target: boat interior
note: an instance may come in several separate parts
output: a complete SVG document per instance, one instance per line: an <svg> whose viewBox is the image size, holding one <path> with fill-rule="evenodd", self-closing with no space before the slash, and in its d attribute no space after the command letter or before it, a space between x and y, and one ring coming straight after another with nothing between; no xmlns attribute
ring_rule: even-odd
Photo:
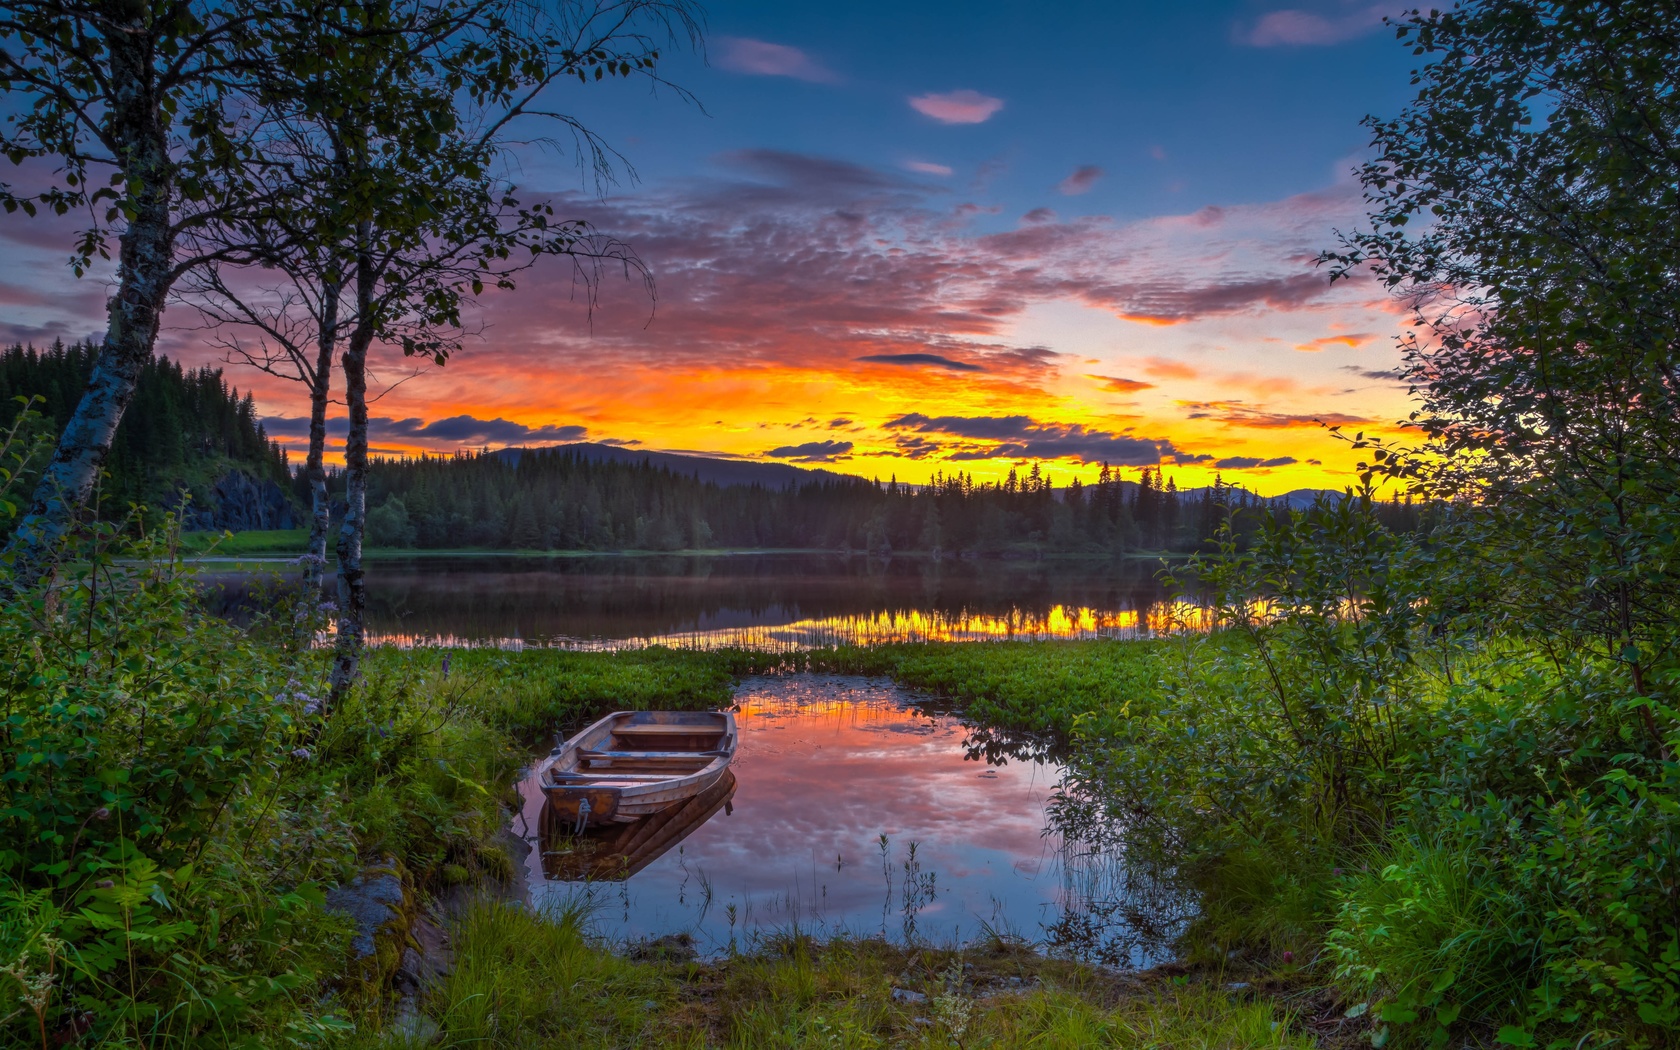
<svg viewBox="0 0 1680 1050"><path fill-rule="evenodd" d="M696 773L727 753L727 721L721 716L703 712L675 721L669 713L637 713L621 714L566 754L549 771L555 783L578 783L602 780L625 781L655 781L676 779Z"/></svg>

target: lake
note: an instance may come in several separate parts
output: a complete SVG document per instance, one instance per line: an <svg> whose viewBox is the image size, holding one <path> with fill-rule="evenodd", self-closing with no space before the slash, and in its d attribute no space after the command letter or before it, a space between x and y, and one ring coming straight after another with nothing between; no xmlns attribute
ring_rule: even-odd
<svg viewBox="0 0 1680 1050"><path fill-rule="evenodd" d="M806 675L748 679L735 694L742 742L728 783L638 839L587 835L575 842L543 823L544 802L534 783L523 783L524 810L514 827L533 847L526 869L538 906L586 900L603 936L625 943L683 933L712 955L796 930L826 936L841 933L952 943L998 932L1089 961L1136 966L1149 961L1176 913L1108 847L1057 825L1051 803L1064 771L1042 747L966 723L947 707L883 681ZM1171 602L1157 563L1142 561L970 561L781 553L687 556L382 556L368 559L368 637L376 645L452 644L610 649L655 644L785 651L835 643L1145 637L1194 619L1195 609ZM230 573L210 578L230 613L262 599L254 578Z"/></svg>
<svg viewBox="0 0 1680 1050"><path fill-rule="evenodd" d="M1029 742L979 749L964 721L888 681L841 676L793 675L749 678L735 692L740 743L727 790L705 804L653 856L612 854L609 843L647 837L613 830L576 837L545 819L546 802L533 777L522 782L523 809L513 828L533 848L525 863L532 903L539 907L587 903L597 933L620 944L686 934L703 954L715 955L789 934L879 936L912 943L959 944L992 934L1014 937L1062 954L1109 964L1148 965L1173 924L1175 906L1129 875L1117 854L1058 829L1049 806L1063 771Z"/></svg>
<svg viewBox="0 0 1680 1050"><path fill-rule="evenodd" d="M1171 615L1187 611L1168 602L1168 588L1156 578L1162 563L1146 560L963 560L828 554L758 553L686 556L380 556L368 558L368 638L373 643L543 645L590 649L662 644L692 647L743 646L776 651L842 643L1120 637L1141 637L1169 628ZM240 601L241 579L232 575L218 579L230 604Z"/></svg>

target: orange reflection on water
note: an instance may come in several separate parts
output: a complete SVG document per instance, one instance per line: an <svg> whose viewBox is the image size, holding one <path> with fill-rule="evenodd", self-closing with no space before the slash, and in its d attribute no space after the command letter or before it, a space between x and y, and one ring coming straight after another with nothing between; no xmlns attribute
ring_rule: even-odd
<svg viewBox="0 0 1680 1050"><path fill-rule="evenodd" d="M369 643L405 647L421 645L491 645L506 648L544 647L601 651L658 645L692 649L743 648L784 653L831 646L926 642L1027 641L1150 637L1188 631L1206 631L1212 623L1211 610L1183 600L1157 604L1143 611L1133 609L1111 610L1056 604L1043 614L1017 608L1006 615L943 612L936 610L881 610L865 614L800 619L785 623L663 633L618 638L562 637L475 639L449 635L369 631Z"/></svg>

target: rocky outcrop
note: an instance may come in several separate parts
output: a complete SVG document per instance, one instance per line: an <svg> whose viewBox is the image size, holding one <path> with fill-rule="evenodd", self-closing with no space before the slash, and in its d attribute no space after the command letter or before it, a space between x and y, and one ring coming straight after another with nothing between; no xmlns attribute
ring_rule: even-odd
<svg viewBox="0 0 1680 1050"><path fill-rule="evenodd" d="M434 1042L439 1032L438 1025L420 1009L425 994L450 975L454 966L454 955L443 916L433 908L424 906L400 862L389 856L346 883L325 892L326 911L347 920L352 930L348 965L339 984L338 993L354 1004L386 1003L394 1006L392 1030L409 1045L424 1046Z"/></svg>
<svg viewBox="0 0 1680 1050"><path fill-rule="evenodd" d="M285 490L271 480L259 480L244 470L234 469L223 474L212 484L207 498L189 503L183 516L183 531L234 531L292 529L301 526L302 519Z"/></svg>

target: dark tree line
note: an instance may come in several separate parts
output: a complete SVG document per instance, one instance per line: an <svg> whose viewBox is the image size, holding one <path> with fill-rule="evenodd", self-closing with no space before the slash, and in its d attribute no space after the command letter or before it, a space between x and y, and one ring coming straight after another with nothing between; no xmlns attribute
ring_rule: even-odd
<svg viewBox="0 0 1680 1050"><path fill-rule="evenodd" d="M431 548L482 547L509 549L662 550L717 548L799 548L991 554L1030 550L1096 554L1146 550L1195 551L1232 511L1243 530L1254 528L1262 516L1287 514L1286 505L1225 484L1183 492L1156 467L1126 480L1105 465L1098 483L1055 486L1036 463L1025 475L1013 471L1003 482L977 482L971 474L939 474L926 486L864 480L825 480L785 489L719 485L648 464L595 461L566 450L526 450L517 458L493 452L442 457L374 460L370 472L369 541L379 545ZM1405 500L1381 505L1381 514L1398 530L1419 528L1425 509Z"/></svg>
<svg viewBox="0 0 1680 1050"><path fill-rule="evenodd" d="M133 402L115 433L99 487L99 514L109 520L122 517L133 503L158 509L176 504L181 488L192 488L231 467L289 487L292 477L286 452L266 436L253 397L229 386L221 370L209 367L191 369L159 356L141 366ZM0 351L0 426L9 426L22 408L16 398L35 398L41 425L56 433L65 425L87 385L99 349L94 344L55 345L43 351L17 344Z"/></svg>

